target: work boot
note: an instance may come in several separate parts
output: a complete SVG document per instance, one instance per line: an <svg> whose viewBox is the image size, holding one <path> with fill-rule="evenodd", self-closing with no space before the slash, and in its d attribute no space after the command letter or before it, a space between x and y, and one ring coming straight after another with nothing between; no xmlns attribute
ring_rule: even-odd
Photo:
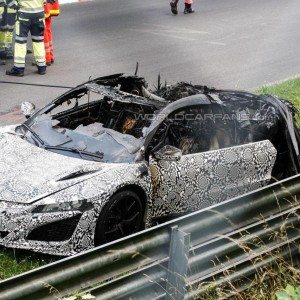
<svg viewBox="0 0 300 300"><path fill-rule="evenodd" d="M177 3L172 1L170 3L171 8L171 12L175 15L177 15L178 14Z"/></svg>
<svg viewBox="0 0 300 300"><path fill-rule="evenodd" d="M45 75L46 73L46 68L48 67L44 66L38 66L38 74L41 75Z"/></svg>
<svg viewBox="0 0 300 300"><path fill-rule="evenodd" d="M191 4L189 4L185 3L184 15L185 14L194 13L194 11L192 7L191 8Z"/></svg>
<svg viewBox="0 0 300 300"><path fill-rule="evenodd" d="M14 66L11 70L7 70L6 73L6 75L12 76L23 77L24 75L24 68L19 68Z"/></svg>

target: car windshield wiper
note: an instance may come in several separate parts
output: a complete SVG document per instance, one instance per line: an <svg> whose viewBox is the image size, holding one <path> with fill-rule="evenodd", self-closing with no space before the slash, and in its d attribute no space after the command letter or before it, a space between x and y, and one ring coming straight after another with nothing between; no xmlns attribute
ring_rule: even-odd
<svg viewBox="0 0 300 300"><path fill-rule="evenodd" d="M27 125L23 123L23 124L20 125L30 132L37 141L42 145L44 145L45 144L43 140L38 136L40 135L38 135Z"/></svg>
<svg viewBox="0 0 300 300"><path fill-rule="evenodd" d="M103 159L103 154L99 155L89 152L79 150L75 148L69 148L58 146L54 146L44 145L43 148L47 150L53 150L66 151L75 153L79 154L82 159L83 159L82 155L90 156L91 158L95 158L94 161L104 160Z"/></svg>

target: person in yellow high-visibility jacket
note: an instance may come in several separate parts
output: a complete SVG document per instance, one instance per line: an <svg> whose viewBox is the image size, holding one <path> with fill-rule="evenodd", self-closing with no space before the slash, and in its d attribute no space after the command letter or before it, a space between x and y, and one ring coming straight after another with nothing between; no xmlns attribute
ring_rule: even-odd
<svg viewBox="0 0 300 300"><path fill-rule="evenodd" d="M33 50L35 61L40 75L44 75L46 71L45 51L44 44L44 0L6 0L7 6L10 8L17 8L16 26L15 24L16 32L14 54L14 66L11 70L7 70L5 74L12 76L24 76L25 62L27 47L27 41L29 31L31 34ZM47 0L47 2L55 2L52 0Z"/></svg>
<svg viewBox="0 0 300 300"><path fill-rule="evenodd" d="M16 10L12 8L8 8L5 4L4 8L2 20L0 23L0 28L1 38L2 42L0 46L0 58L3 60L8 59L12 59L13 57L13 49L12 45L13 41L13 34L15 23L16 14Z"/></svg>
<svg viewBox="0 0 300 300"><path fill-rule="evenodd" d="M4 51L5 47L5 40L4 31L3 33L0 26L0 66L1 65L5 64L4 57L1 53ZM4 0L0 0L0 25L2 24L4 15L4 8L5 4L6 4Z"/></svg>

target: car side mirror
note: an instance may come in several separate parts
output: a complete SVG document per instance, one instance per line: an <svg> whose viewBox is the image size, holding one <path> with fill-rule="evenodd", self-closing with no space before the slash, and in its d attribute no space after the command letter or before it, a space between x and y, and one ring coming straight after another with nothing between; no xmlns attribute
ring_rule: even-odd
<svg viewBox="0 0 300 300"><path fill-rule="evenodd" d="M154 153L153 154L154 158L159 160L172 161L180 161L180 160L182 156L182 151L179 149L175 147L168 145L166 145L158 151Z"/></svg>
<svg viewBox="0 0 300 300"><path fill-rule="evenodd" d="M36 108L34 104L30 102L24 101L23 103L22 101L21 107L21 111L26 118L27 119L31 117L34 113Z"/></svg>

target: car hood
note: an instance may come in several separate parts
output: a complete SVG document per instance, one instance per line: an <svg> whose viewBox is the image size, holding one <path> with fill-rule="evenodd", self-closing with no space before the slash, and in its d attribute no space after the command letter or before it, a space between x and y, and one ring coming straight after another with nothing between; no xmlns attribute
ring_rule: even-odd
<svg viewBox="0 0 300 300"><path fill-rule="evenodd" d="M0 200L11 201L17 203L30 203L36 201L56 192L67 188L101 173L109 171L120 166L119 164L112 164L86 161L78 158L69 157L48 151L31 144L13 133L9 133L1 128L0 133Z"/></svg>

